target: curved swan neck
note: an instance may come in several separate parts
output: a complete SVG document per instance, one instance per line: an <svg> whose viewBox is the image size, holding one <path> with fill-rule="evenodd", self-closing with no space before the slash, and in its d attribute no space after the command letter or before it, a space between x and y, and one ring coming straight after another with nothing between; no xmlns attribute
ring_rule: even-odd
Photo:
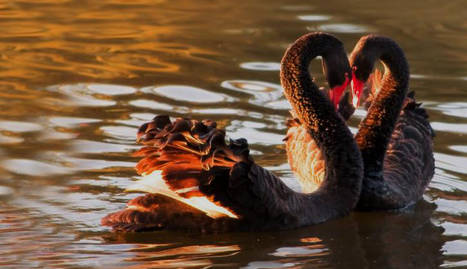
<svg viewBox="0 0 467 269"><path fill-rule="evenodd" d="M335 54L344 55L344 60L346 58L342 43L334 37L330 35L322 33L313 33L300 37L286 52L281 63L281 83L284 89L285 94L297 115L308 128L312 135L318 143L325 141L324 136L328 130L329 124L333 123L338 124L344 124L335 112L333 107L326 96L321 93L316 84L314 84L309 72L310 62L318 56L322 56L325 63L334 57ZM337 75L328 72L328 76L332 76L332 83L340 84L344 83L346 78L344 73ZM333 129L338 129L335 125Z"/></svg>
<svg viewBox="0 0 467 269"><path fill-rule="evenodd" d="M408 88L409 78L409 67L404 53L401 47L393 40L387 37L375 35L369 35L361 38L355 47L351 54L350 59L351 66L355 70L355 74L358 79L364 82L366 81L373 70L377 60L381 60L385 67L385 76L387 79L391 79L394 84L392 89L403 91Z"/></svg>
<svg viewBox="0 0 467 269"><path fill-rule="evenodd" d="M397 43L390 38L373 35L369 35L360 39L350 57L351 64L355 71L354 75L359 80L365 82L373 70L376 61L381 60L385 67L385 71L382 80L381 88L368 110L368 116L361 122L358 134L356 136L356 140L361 150L365 163L365 172L376 172L381 171L383 167L383 162L387 146L403 104L406 95L408 90L409 80L409 67L403 51Z"/></svg>
<svg viewBox="0 0 467 269"><path fill-rule="evenodd" d="M290 208L297 212L307 222L313 217L317 223L319 218L329 218L350 211L357 202L360 192L363 167L360 153L351 133L343 120L336 112L333 106L328 99L313 82L308 70L311 61L318 56L322 56L325 61L333 57L341 57L345 60L343 64L348 63L342 43L333 36L322 33L313 33L300 37L286 52L281 63L281 82L287 97L300 121L307 127L308 131L322 151L326 167L326 175L322 185L316 192L309 194L297 194L294 199L302 202L293 202ZM345 82L345 72L341 72L339 76L335 76L337 81Z"/></svg>

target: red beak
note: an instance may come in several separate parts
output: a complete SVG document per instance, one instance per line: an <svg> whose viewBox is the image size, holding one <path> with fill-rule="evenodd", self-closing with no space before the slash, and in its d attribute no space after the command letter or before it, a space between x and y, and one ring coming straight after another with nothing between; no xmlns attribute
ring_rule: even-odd
<svg viewBox="0 0 467 269"><path fill-rule="evenodd" d="M346 74L346 79L344 83L335 87L332 88L329 93L330 99L333 103L335 107L336 111L338 109L338 105L341 97L343 93L347 87L350 81L349 80L348 76Z"/></svg>

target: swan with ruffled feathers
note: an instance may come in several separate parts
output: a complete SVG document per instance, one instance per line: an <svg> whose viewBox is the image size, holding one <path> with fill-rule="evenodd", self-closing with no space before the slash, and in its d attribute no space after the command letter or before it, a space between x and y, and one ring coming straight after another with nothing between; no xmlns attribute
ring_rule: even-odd
<svg viewBox="0 0 467 269"><path fill-rule="evenodd" d="M311 61L319 55L326 61L331 61L339 54L338 64L344 66L334 69L332 64L327 66L328 81L337 81L337 86L344 89L349 81L350 67L347 60L340 61L344 45L334 37L324 33L311 33L301 37L288 48L281 62L281 82L284 92L300 122L321 151L325 172L319 188L311 193L295 192L285 185L277 176L256 164L250 155L247 141L243 139L232 140L226 144L225 132L217 127L215 122L179 118L173 121L167 116L158 116L152 121L141 126L138 132L138 139L145 146L135 154L142 157L137 166L138 173L144 176L130 190L144 191L149 193L131 200L126 209L107 215L101 223L119 231L142 231L164 229L226 230L231 229L290 229L315 224L346 215L353 209L359 198L363 173L363 166L360 152L350 131L342 118L335 110L336 100L342 93L331 94L331 100L314 84L308 69Z"/></svg>

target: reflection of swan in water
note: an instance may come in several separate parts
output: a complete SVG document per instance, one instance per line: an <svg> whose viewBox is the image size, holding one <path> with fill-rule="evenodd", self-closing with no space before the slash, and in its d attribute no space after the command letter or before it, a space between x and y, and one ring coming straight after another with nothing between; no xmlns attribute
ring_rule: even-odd
<svg viewBox="0 0 467 269"><path fill-rule="evenodd" d="M354 105L360 97L364 83L368 80L377 60L381 60L385 67L385 72L382 78L378 75L373 76L373 84L379 88L372 99L366 118L360 123L359 130L355 138L362 153L365 173L362 188L361 197L357 207L361 209L394 209L406 207L420 200L424 191L434 174L434 159L432 149L432 141L434 134L428 121L428 116L425 110L416 103L413 92L407 97L409 78L409 67L403 51L396 42L389 38L375 35L370 35L361 38L353 50L350 59L354 74L352 78L352 89L355 99Z"/></svg>
<svg viewBox="0 0 467 269"><path fill-rule="evenodd" d="M137 153L144 158L137 164L137 170L145 176L134 189L153 193L130 200L127 209L109 215L102 220L103 224L124 231L137 231L170 228L207 229L227 229L231 224L238 225L243 229L289 229L323 222L350 213L359 197L363 167L360 154L352 135L343 120L336 112L333 105L312 81L308 68L311 61L318 55L323 56L325 62L332 62L345 68L333 69L328 65L328 81L340 81L340 89L344 89L348 82L348 73L342 71L350 70L347 60L341 61L345 56L342 43L332 36L320 32L301 37L287 50L282 61L281 80L286 95L299 119L319 146L323 156L326 174L318 190L312 193L299 193L292 190L273 174L257 165L249 155L248 145L245 139L239 139L226 144L224 131L217 129L215 122L178 119L173 123L167 116L159 116L139 129L138 137L146 146ZM335 105L340 94L331 95Z"/></svg>
<svg viewBox="0 0 467 269"><path fill-rule="evenodd" d="M150 268L176 262L184 263L186 268L189 264L213 265L228 265L232 267L272 268L300 266L312 266L332 268L438 268L443 261L442 247L445 240L442 236L443 229L434 225L430 220L436 205L421 201L409 212L400 213L378 212L367 213L363 212L354 213L349 217L330 221L323 224L289 231L258 233L253 236L249 233L229 233L186 236L177 232L161 231L149 234L133 233L128 234L114 233L105 235L108 242L114 244L130 244L134 245L123 262L137 263L138 268ZM181 244L172 244L175 242L184 242Z"/></svg>
<svg viewBox="0 0 467 269"><path fill-rule="evenodd" d="M432 215L437 206L422 200L414 206L414 208L407 211L396 213L381 212L363 213L357 213L355 217L359 219L359 234L361 245L365 252L365 259L369 263L369 267L380 268L437 268L443 263L443 254L442 248L445 240L442 236L444 229L434 225L431 221Z"/></svg>

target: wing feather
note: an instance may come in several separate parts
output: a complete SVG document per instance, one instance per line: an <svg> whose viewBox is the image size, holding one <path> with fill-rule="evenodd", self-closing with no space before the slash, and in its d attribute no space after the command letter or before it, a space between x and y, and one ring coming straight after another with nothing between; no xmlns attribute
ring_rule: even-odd
<svg viewBox="0 0 467 269"><path fill-rule="evenodd" d="M109 215L102 220L102 224L110 226L117 230L133 231L159 228L167 224L172 213L165 212L169 209L167 199L160 196L176 200L171 204L179 207L190 208L189 215L203 215L211 219L227 218L234 219L239 217L226 205L227 195L223 194L209 193L208 186L214 178L220 178L224 181L229 181L231 169L237 162L248 159L248 145L245 140L232 141L227 145L224 131L216 128L216 123L211 121L201 121L179 118L173 122L166 116L157 116L151 122L143 124L138 131L137 140L145 146L133 154L141 158L135 168L142 177L125 190L150 193L132 200L128 203L126 209ZM171 207L171 211L183 212ZM162 200L163 206L159 205Z"/></svg>

